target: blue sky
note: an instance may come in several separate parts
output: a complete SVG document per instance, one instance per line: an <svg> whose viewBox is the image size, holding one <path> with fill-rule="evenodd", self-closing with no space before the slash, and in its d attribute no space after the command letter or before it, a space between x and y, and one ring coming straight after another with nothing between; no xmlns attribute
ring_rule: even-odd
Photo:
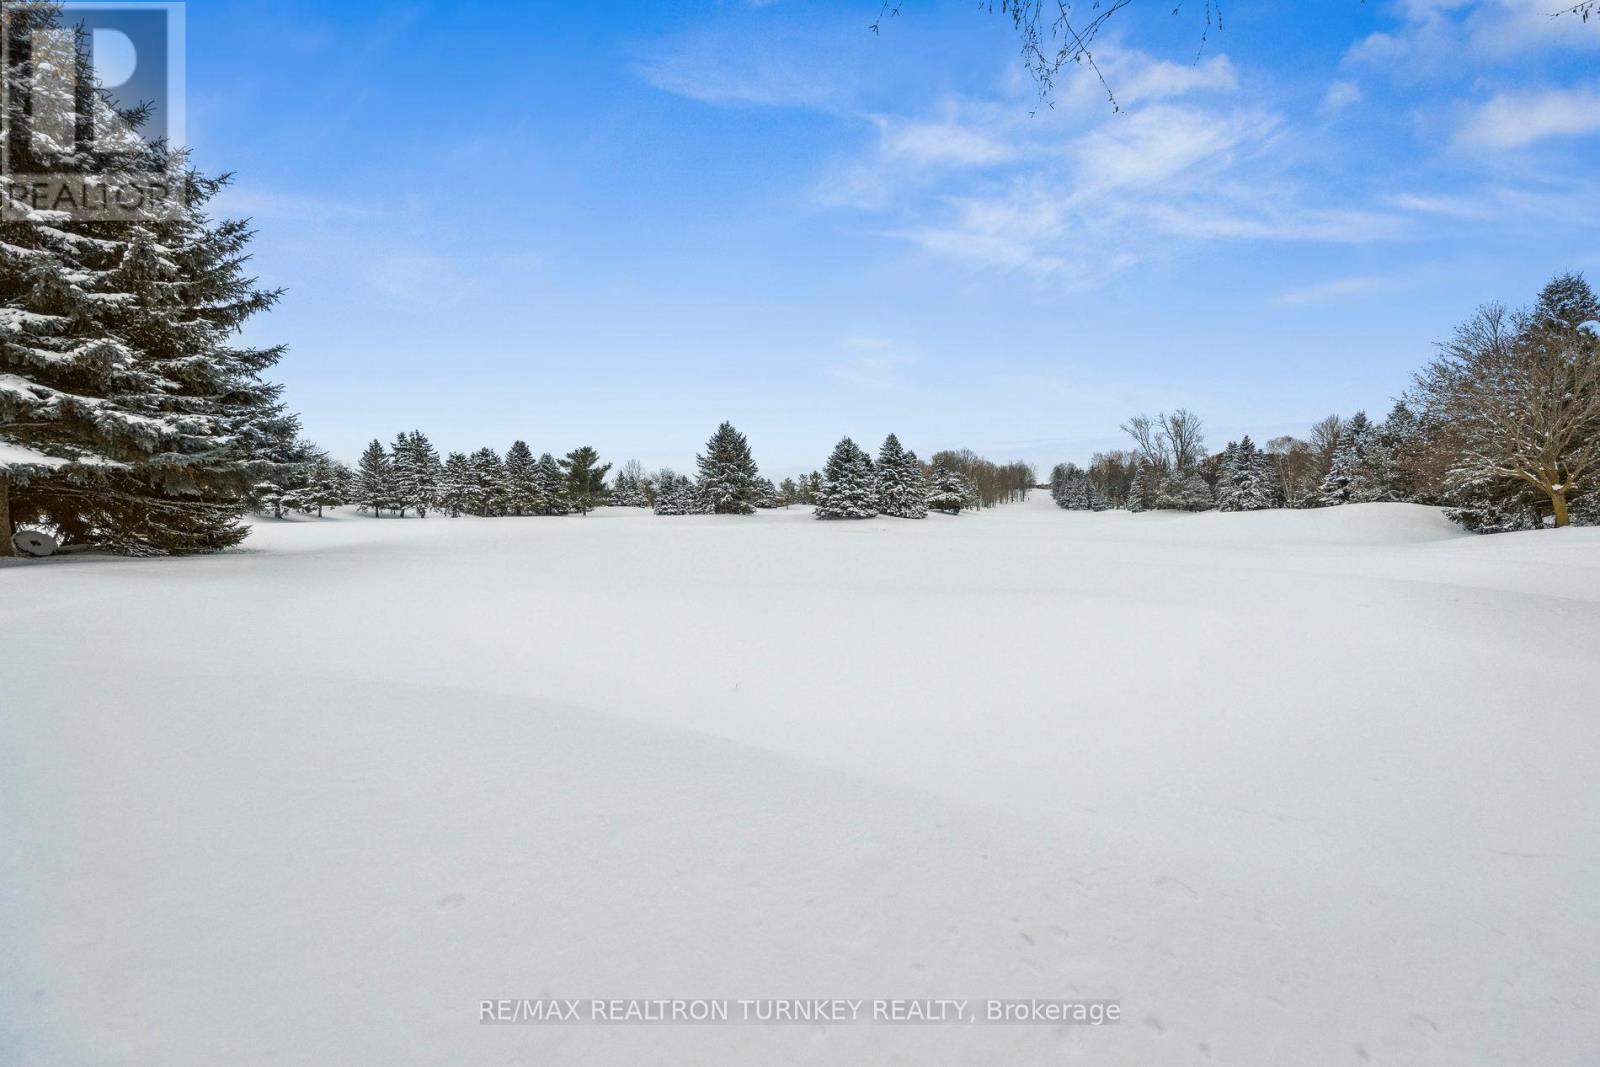
<svg viewBox="0 0 1600 1067"><path fill-rule="evenodd" d="M1187 405L1206 418L1211 442L1300 431L1328 411L1383 410L1450 327L1483 301L1525 302L1558 269L1600 274L1600 25L1546 18L1552 0L1228 2L1226 24L1197 57L1199 21L1147 0L1118 16L1098 52L1123 111L1114 114L1091 76L1064 78L1052 109L1039 110L1006 24L967 1L917 2L872 36L878 1L668 4L194 2L188 5L188 135L202 167L238 172L224 209L256 220L256 273L288 294L249 336L291 346L278 372L312 439L349 458L370 438L420 426L445 450L527 441L539 452L593 443L607 457L683 467L722 418L747 431L763 469L777 476L817 467L843 433L874 446L891 429L924 454L948 446L1048 464L1123 444L1116 427L1132 412Z"/></svg>

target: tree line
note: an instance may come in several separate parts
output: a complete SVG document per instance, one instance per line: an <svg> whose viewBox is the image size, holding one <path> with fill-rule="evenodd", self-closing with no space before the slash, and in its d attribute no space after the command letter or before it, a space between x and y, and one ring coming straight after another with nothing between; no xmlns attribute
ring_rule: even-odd
<svg viewBox="0 0 1600 1067"><path fill-rule="evenodd" d="M1063 509L1249 510L1316 507L1365 502L1411 502L1437 506L1466 529L1487 533L1600 521L1600 302L1580 274L1562 274L1544 287L1531 308L1512 310L1494 303L1481 308L1444 343L1381 422L1360 411L1345 419L1333 414L1312 425L1304 438L1283 435L1260 446L1247 435L1216 453L1206 452L1202 419L1188 410L1134 417L1122 426L1133 448L1096 454L1087 466L1057 464L1049 479L1052 496Z"/></svg>
<svg viewBox="0 0 1600 1067"><path fill-rule="evenodd" d="M925 517L930 510L954 514L1023 498L1034 481L1034 469L1020 462L999 466L967 450L940 452L926 465L891 432L873 459L847 437L840 441L821 470L776 484L760 475L746 436L724 421L697 456L695 478L666 468L648 474L636 460L625 461L609 484L605 478L612 468L588 445L557 458L546 452L536 459L525 441L516 441L503 456L489 446L470 453L452 452L442 459L423 431L402 432L388 448L375 438L351 468L298 436L273 457L274 480L259 481L249 490L248 505L257 512L280 518L291 512L322 515L326 508L350 505L371 516L537 516L583 514L598 506L650 508L656 515L741 514L798 504L813 505L817 518Z"/></svg>

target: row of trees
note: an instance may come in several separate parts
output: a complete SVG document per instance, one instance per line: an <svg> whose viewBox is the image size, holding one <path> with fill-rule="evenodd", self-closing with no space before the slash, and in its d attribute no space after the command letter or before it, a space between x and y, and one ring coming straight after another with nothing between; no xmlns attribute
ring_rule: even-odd
<svg viewBox="0 0 1600 1067"><path fill-rule="evenodd" d="M1564 274L1548 283L1531 309L1511 311L1499 305L1486 306L1461 326L1380 423L1359 412L1348 418L1329 416L1313 426L1305 439L1279 436L1260 448L1248 435L1212 455L1206 452L1202 420L1190 411L1135 417L1123 426L1135 448L1096 455L1086 469L1064 463L1053 470L1049 486L1058 505L1071 509L1255 510L1279 507L1320 507L1347 503L1401 501L1444 506L1453 520L1478 533L1535 528L1548 516L1559 526L1600 520L1600 301L1580 275Z"/></svg>
<svg viewBox="0 0 1600 1067"><path fill-rule="evenodd" d="M658 515L741 514L799 503L815 505L817 518L867 518L879 515L918 519L935 510L953 514L1025 495L1033 479L1033 470L1019 463L1001 467L965 451L938 453L929 466L890 433L874 459L847 437L839 442L822 470L777 484L760 476L746 437L726 421L715 431L696 460L695 479L666 468L648 474L636 460L624 463L609 486L605 479L612 465L601 463L595 449L585 446L557 459L547 452L536 459L526 442L516 441L503 458L491 447L442 459L422 431L401 432L389 447L374 439L352 470L307 442L296 439L275 467L277 480L257 482L251 494L255 509L279 517L290 511L321 514L324 508L351 504L372 516L441 513L452 515L564 515L602 505L650 508Z"/></svg>
<svg viewBox="0 0 1600 1067"><path fill-rule="evenodd" d="M470 453L451 452L443 461L425 434L416 430L398 435L388 449L376 438L367 446L353 471L305 442L298 443L299 455L278 466L280 481L257 483L252 494L255 509L281 517L287 511L321 514L324 508L351 504L376 517L414 512L423 519L434 510L453 516L548 515L583 514L609 500L604 478L612 465L601 463L593 447L579 447L558 460L547 452L536 459L526 441L515 441L503 457L489 446Z"/></svg>

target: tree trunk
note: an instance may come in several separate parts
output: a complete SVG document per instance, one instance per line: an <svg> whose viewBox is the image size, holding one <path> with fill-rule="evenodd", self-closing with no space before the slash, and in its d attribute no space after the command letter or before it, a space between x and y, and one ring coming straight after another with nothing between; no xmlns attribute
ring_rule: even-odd
<svg viewBox="0 0 1600 1067"><path fill-rule="evenodd" d="M9 492L10 482L8 477L0 474L0 557L9 557L14 555L14 549L12 540L13 532L9 501Z"/></svg>
<svg viewBox="0 0 1600 1067"><path fill-rule="evenodd" d="M1550 490L1550 496L1553 507L1556 527L1560 528L1568 525L1569 520L1567 499L1565 491Z"/></svg>

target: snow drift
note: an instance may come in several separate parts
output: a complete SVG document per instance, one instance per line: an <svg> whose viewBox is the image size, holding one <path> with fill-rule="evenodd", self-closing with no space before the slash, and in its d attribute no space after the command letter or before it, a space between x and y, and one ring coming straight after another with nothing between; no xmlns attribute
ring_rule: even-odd
<svg viewBox="0 0 1600 1067"><path fill-rule="evenodd" d="M61 558L0 566L0 816L1 1044L8 1062L40 1064L639 1062L1014 1062L1581 1063L1600 1043L1596 1017L1600 730L1587 695L1600 689L1600 530L1461 537L1430 510L1403 505L1201 516L1064 513L1042 498L982 515L819 524L804 511L659 519L629 508L559 519L311 520L261 524L243 552L182 561ZM485 997L1028 997L1120 1000L1119 1026L480 1026Z"/></svg>

